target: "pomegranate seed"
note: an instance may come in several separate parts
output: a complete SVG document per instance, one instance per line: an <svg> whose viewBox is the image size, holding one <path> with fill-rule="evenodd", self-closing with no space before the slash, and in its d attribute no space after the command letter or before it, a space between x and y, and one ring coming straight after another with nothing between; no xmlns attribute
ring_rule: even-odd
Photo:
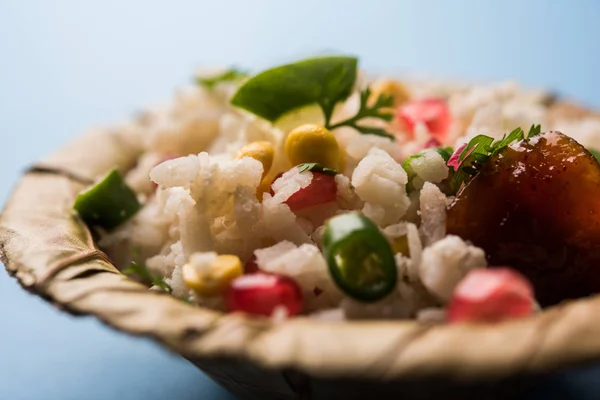
<svg viewBox="0 0 600 400"><path fill-rule="evenodd" d="M492 268L490 269L476 269L470 272L457 286L454 291L453 296L448 307L448 321L453 322L496 322L506 319L530 316L534 308L534 299L532 286L528 280L515 270L508 268Z"/></svg>
<svg viewBox="0 0 600 400"><path fill-rule="evenodd" d="M295 281L287 277L279 275L259 273L244 275L234 280L226 293L226 303L229 311L239 311L257 315L271 316L275 309L281 306L285 308L288 316L293 316L301 312L303 305L303 296L300 288Z"/></svg>
<svg viewBox="0 0 600 400"><path fill-rule="evenodd" d="M414 131L416 123L423 123L427 128L430 134L441 143L443 143L450 126L451 117L449 109L446 103L443 99L435 98L428 98L430 99L415 100L405 104L398 109L397 114L399 121L406 129L411 137L414 137Z"/></svg>
<svg viewBox="0 0 600 400"><path fill-rule="evenodd" d="M257 263L257 260L255 255L253 255L249 261L244 265L244 273L247 274L252 274L260 272L260 270Z"/></svg>
<svg viewBox="0 0 600 400"><path fill-rule="evenodd" d="M435 138L433 137L427 141L424 146L425 149L430 148L440 147L441 145L441 143Z"/></svg>
<svg viewBox="0 0 600 400"><path fill-rule="evenodd" d="M335 201L337 194L337 187L334 176L318 172L312 172L313 176L311 183L306 187L299 190L291 195L285 202L293 212L303 209L326 203Z"/></svg>

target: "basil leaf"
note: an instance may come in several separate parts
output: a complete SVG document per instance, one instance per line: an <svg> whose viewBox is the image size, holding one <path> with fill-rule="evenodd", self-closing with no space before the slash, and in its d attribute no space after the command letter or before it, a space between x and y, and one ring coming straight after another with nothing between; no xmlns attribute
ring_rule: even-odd
<svg viewBox="0 0 600 400"><path fill-rule="evenodd" d="M328 118L336 103L345 99L351 94L357 75L357 59L353 57L338 56L310 59L269 69L249 79L240 87L231 100L231 104L246 110L267 120L273 122L289 111L314 103L319 104Z"/></svg>

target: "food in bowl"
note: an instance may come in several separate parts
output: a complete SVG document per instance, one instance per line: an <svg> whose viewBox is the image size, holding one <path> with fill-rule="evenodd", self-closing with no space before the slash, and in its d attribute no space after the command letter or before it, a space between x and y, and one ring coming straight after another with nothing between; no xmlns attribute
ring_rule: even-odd
<svg viewBox="0 0 600 400"><path fill-rule="evenodd" d="M171 104L145 113L129 129L141 130L145 148L135 168L124 173L114 170L78 195L73 208L96 234L99 245L125 274L188 302L221 311L239 312L282 319L298 315L324 319L411 318L429 322L490 322L529 316L540 308L600 291L600 254L594 250L600 241L600 204L594 200L600 187L600 167L595 149L600 147L600 120L553 114L547 93L523 89L513 83L480 86L382 77L371 81L358 71L356 57L319 57L277 67L252 76L233 69L198 77L195 85L178 94Z"/></svg>

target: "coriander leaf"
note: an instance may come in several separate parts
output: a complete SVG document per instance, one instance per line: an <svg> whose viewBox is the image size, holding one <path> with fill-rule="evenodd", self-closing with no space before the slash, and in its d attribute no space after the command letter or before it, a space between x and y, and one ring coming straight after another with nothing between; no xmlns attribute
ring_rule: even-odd
<svg viewBox="0 0 600 400"><path fill-rule="evenodd" d="M332 130L344 126L351 127L364 134L371 134L389 138L391 141L395 139L393 135L389 133L383 128L360 125L359 122L365 118L374 118L389 122L393 119L393 113L389 112L394 101L393 96L385 94L380 94L370 106L369 101L371 95L371 91L368 87L360 93L360 108L354 116L335 124L330 124L326 122L326 128Z"/></svg>
<svg viewBox="0 0 600 400"><path fill-rule="evenodd" d="M132 261L129 268L122 271L123 274L131 276L137 276L145 282L158 287L165 292L172 293L172 289L170 285L166 283L163 279L155 275L148 270L145 264Z"/></svg>
<svg viewBox="0 0 600 400"><path fill-rule="evenodd" d="M503 138L493 144L491 153L494 154L499 151L503 149L515 141L519 141L524 139L524 133L521 128L517 128L511 132L507 135L504 135Z"/></svg>
<svg viewBox="0 0 600 400"><path fill-rule="evenodd" d="M541 134L541 125L539 124L537 125L533 124L530 129L527 136L527 139L531 139L531 138Z"/></svg>
<svg viewBox="0 0 600 400"><path fill-rule="evenodd" d="M302 163L304 164L299 164L297 167L300 173L307 172L307 171L314 172L318 172L334 176L337 174L337 171L333 169L325 167L322 165L318 163Z"/></svg>
<svg viewBox="0 0 600 400"><path fill-rule="evenodd" d="M449 186L455 194L461 186L480 171L484 164L493 156L501 152L513 143L522 141L526 138L524 132L521 128L517 128L508 134L503 135L501 139L494 141L494 139L485 135L479 135L475 137L465 146L460 146L450 158L447 165L451 167L454 173ZM541 125L534 125L530 128L527 139L540 134L541 130ZM460 152L460 156L456 157L458 152Z"/></svg>
<svg viewBox="0 0 600 400"><path fill-rule="evenodd" d="M288 112L310 104L318 104L323 110L327 122L331 117L335 104L346 99L351 94L357 75L357 58L344 56L333 56L309 59L273 68L263 72L249 79L240 87L231 100L231 104L246 110L267 120L273 122Z"/></svg>
<svg viewBox="0 0 600 400"><path fill-rule="evenodd" d="M196 83L207 88L207 89L211 89L216 85L220 83L235 81L244 78L248 74L235 68L230 68L216 75L207 77L196 77Z"/></svg>
<svg viewBox="0 0 600 400"><path fill-rule="evenodd" d="M594 157L599 163L600 161L600 151L598 150L592 149L588 149L588 150Z"/></svg>

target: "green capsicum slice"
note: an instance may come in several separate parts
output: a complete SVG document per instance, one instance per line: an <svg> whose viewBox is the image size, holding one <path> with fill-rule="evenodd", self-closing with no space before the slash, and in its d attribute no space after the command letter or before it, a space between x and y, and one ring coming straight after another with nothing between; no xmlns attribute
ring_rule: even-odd
<svg viewBox="0 0 600 400"><path fill-rule="evenodd" d="M109 231L117 227L133 216L141 207L135 193L125 182L120 172L114 169L94 185L80 193L77 197L74 204L74 208L85 223L90 227L98 227L103 229Z"/></svg>
<svg viewBox="0 0 600 400"><path fill-rule="evenodd" d="M395 288L397 280L397 270L393 252L389 243L373 222L360 213L348 213L331 218L326 222L323 240L323 251L330 273L338 287L349 296L359 301L366 302L373 302L386 296Z"/></svg>

